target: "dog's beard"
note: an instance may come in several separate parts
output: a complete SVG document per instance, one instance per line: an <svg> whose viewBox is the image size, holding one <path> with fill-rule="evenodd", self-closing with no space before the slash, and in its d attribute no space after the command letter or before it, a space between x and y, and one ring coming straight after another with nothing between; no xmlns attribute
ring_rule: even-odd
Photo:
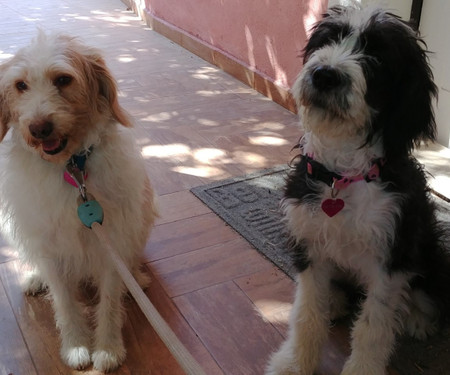
<svg viewBox="0 0 450 375"><path fill-rule="evenodd" d="M303 125L305 129L311 131L332 136L349 137L358 136L367 133L370 127L370 122L372 111L365 101L365 82L364 77L360 74L354 78L350 76L342 81L340 85L325 90L317 88L314 84L312 76L313 68L306 66L304 71L294 87L296 93ZM357 79L362 81L354 81Z"/></svg>

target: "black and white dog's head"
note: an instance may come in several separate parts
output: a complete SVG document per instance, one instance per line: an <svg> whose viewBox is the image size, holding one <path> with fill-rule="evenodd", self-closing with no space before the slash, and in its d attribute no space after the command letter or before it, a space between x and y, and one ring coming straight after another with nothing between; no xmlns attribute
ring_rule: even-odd
<svg viewBox="0 0 450 375"><path fill-rule="evenodd" d="M304 67L293 87L293 92L306 131L342 139L360 137L363 144L381 138L386 157L394 157L408 154L413 146L422 140L433 140L435 136L435 127L432 100L438 94L428 62L425 45L412 28L395 16L383 10L363 10L350 7L333 7L325 14L322 20L315 25L309 40L304 50Z"/></svg>

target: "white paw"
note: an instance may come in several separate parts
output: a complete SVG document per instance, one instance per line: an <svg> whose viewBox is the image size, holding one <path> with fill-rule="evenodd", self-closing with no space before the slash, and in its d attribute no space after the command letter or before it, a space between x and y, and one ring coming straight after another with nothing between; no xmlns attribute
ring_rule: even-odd
<svg viewBox="0 0 450 375"><path fill-rule="evenodd" d="M420 340L426 340L430 336L434 335L438 330L438 320L431 317L416 310L408 316L405 324L405 328L409 335L414 338Z"/></svg>
<svg viewBox="0 0 450 375"><path fill-rule="evenodd" d="M423 292L419 290L416 290L411 293L411 299L410 312L406 319L405 325L405 329L410 336L420 340L424 340L437 332L439 326L438 319L438 312L432 300Z"/></svg>
<svg viewBox="0 0 450 375"><path fill-rule="evenodd" d="M298 360L295 355L292 355L282 348L282 349L273 355L266 369L265 375L312 375L314 371L303 371L299 368L301 367Z"/></svg>
<svg viewBox="0 0 450 375"><path fill-rule="evenodd" d="M65 363L70 367L74 369L81 370L90 365L91 360L88 348L85 346L75 346L73 347L61 348L61 356Z"/></svg>
<svg viewBox="0 0 450 375"><path fill-rule="evenodd" d="M95 369L105 372L113 371L120 366L126 357L126 350L122 347L115 350L116 351L106 350L95 350L92 356L92 361Z"/></svg>
<svg viewBox="0 0 450 375"><path fill-rule="evenodd" d="M24 282L23 280L22 287L23 291L28 295L35 295L47 289L47 286L42 279L38 271L34 270L30 271L28 271L25 275Z"/></svg>

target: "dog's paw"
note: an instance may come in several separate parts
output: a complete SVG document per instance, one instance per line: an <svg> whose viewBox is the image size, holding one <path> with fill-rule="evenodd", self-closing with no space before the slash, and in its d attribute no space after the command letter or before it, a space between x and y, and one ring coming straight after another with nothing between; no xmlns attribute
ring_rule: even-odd
<svg viewBox="0 0 450 375"><path fill-rule="evenodd" d="M415 310L410 314L406 320L405 325L406 332L412 337L418 340L425 340L429 337L437 333L439 325L438 320L423 313L417 310Z"/></svg>
<svg viewBox="0 0 450 375"><path fill-rule="evenodd" d="M22 283L22 288L25 294L30 295L35 295L44 291L47 289L47 285L45 283L42 279L38 271L37 270L33 270L27 272Z"/></svg>
<svg viewBox="0 0 450 375"><path fill-rule="evenodd" d="M404 326L407 333L412 337L419 340L424 340L438 331L439 325L439 314L437 309L431 300L424 292L418 291L414 291L411 295L411 300L410 311L406 319Z"/></svg>
<svg viewBox="0 0 450 375"><path fill-rule="evenodd" d="M114 370L120 366L124 360L126 356L126 352L123 346L114 350L103 350L99 349L95 350L92 356L92 361L95 369L104 372L109 372Z"/></svg>
<svg viewBox="0 0 450 375"><path fill-rule="evenodd" d="M61 356L64 362L70 367L77 370L81 370L89 366L91 362L91 360L88 348L85 346L75 346L73 347L67 347L61 349Z"/></svg>

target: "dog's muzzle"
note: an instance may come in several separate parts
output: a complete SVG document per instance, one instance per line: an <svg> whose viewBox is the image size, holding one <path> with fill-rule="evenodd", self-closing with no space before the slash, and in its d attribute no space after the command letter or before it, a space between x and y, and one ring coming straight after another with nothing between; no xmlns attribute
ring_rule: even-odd
<svg viewBox="0 0 450 375"><path fill-rule="evenodd" d="M302 104L309 107L317 107L327 111L330 114L343 114L349 109L348 94L351 87L350 77L348 77L338 69L329 65L319 65L310 68L303 79L301 94L302 100Z"/></svg>
<svg viewBox="0 0 450 375"><path fill-rule="evenodd" d="M314 88L321 92L325 91L329 91L333 89L339 88L343 83L343 78L340 72L332 67L324 65L326 66L319 66L314 69L311 74L311 78Z"/></svg>
<svg viewBox="0 0 450 375"><path fill-rule="evenodd" d="M39 141L35 143L42 145L42 151L49 155L55 155L62 151L67 145L67 138L61 138L55 135L53 131L54 127L53 123L49 121L39 121L29 125L29 131L33 138Z"/></svg>

